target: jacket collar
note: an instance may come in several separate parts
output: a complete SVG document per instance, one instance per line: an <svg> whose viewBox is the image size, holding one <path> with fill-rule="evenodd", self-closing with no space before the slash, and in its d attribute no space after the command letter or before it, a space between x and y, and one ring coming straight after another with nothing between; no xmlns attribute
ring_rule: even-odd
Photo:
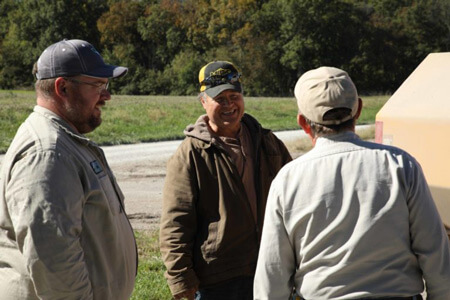
<svg viewBox="0 0 450 300"><path fill-rule="evenodd" d="M77 140L81 143L85 145L92 144L96 146L98 146L96 144L82 134L76 132L65 120L55 113L48 109L38 105L37 104L34 108L34 112L48 119L54 124L73 138Z"/></svg>

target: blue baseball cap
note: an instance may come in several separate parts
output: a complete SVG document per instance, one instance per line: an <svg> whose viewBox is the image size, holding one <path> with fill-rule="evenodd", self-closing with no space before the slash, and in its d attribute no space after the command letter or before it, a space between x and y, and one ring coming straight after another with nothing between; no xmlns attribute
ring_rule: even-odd
<svg viewBox="0 0 450 300"><path fill-rule="evenodd" d="M99 52L88 42L76 39L69 40L65 39L46 48L37 61L37 67L36 78L40 80L59 77L83 75L101 78L115 78L127 74L128 68L124 67L105 64Z"/></svg>

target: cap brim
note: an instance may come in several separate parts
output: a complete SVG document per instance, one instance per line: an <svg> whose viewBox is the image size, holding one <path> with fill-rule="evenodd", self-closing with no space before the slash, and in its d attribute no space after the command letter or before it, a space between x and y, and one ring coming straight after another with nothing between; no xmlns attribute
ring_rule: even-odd
<svg viewBox="0 0 450 300"><path fill-rule="evenodd" d="M128 72L128 68L119 66L106 65L102 67L85 73L84 75L101 78L115 78L123 76Z"/></svg>
<svg viewBox="0 0 450 300"><path fill-rule="evenodd" d="M242 88L240 83L235 84L231 84L227 83L228 84L224 84L216 86L212 88L209 88L205 90L205 93L212 98L214 98L224 91L227 90L232 90L242 93Z"/></svg>

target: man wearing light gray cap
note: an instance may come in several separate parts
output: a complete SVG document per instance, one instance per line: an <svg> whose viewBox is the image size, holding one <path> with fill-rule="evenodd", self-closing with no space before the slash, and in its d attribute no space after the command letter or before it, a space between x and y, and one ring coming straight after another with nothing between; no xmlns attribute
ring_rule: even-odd
<svg viewBox="0 0 450 300"><path fill-rule="evenodd" d="M425 284L428 299L450 300L450 256L448 239L420 166L416 160L403 150L394 147L363 141L354 133L355 123L361 113L362 102L352 81L345 71L331 67L322 67L307 72L301 76L294 89L299 109L297 121L311 139L314 147L311 151L288 164L280 171L272 183L268 198L254 287L255 299L286 300L294 289L300 299L405 299L414 300L421 299Z"/></svg>
<svg viewBox="0 0 450 300"><path fill-rule="evenodd" d="M48 47L41 55L35 66L37 104L33 111L20 127L4 158L0 175L0 298L4 300L21 299L128 299L133 291L137 267L137 252L133 231L124 209L124 197L106 160L102 149L84 135L92 131L101 124L101 109L111 97L108 89L109 79L125 75L127 68L105 64L101 56L90 43L80 40L63 40Z"/></svg>

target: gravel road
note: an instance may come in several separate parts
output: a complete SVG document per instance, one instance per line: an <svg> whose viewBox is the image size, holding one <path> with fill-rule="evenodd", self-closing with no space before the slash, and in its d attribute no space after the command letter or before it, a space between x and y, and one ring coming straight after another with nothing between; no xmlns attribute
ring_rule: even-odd
<svg viewBox="0 0 450 300"><path fill-rule="evenodd" d="M170 141L166 142L148 143L138 144L102 147L109 163L125 196L125 202L126 210L133 228L139 230L144 230L156 228L159 223L159 218L161 211L162 188L164 180L167 161L177 148L181 141Z"/></svg>

